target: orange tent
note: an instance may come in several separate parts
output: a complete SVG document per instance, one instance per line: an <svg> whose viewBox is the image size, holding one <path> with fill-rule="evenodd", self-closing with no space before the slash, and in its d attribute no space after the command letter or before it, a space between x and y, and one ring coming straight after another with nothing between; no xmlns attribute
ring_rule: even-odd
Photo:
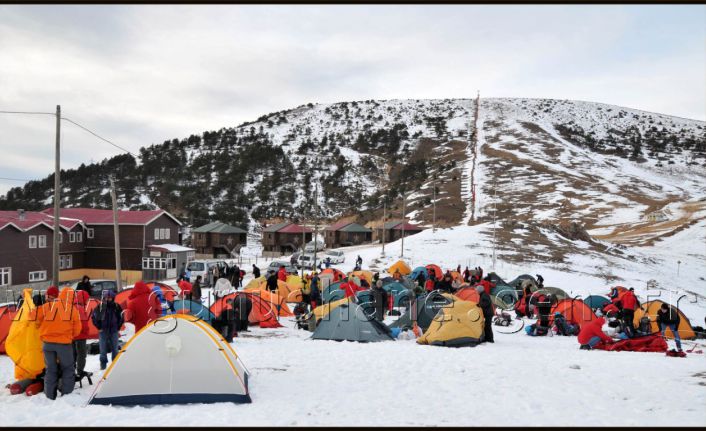
<svg viewBox="0 0 706 431"><path fill-rule="evenodd" d="M651 332L656 333L660 331L659 325L656 321L658 311L665 302L660 300L654 300L643 303L635 312L634 317L634 325L638 326L642 317L646 316L650 319L651 325ZM681 339L693 339L697 337L692 327L688 318L684 315L682 311L674 307L677 311L680 321L677 331L678 331ZM673 340L674 336L671 329L665 329L665 336Z"/></svg>
<svg viewBox="0 0 706 431"><path fill-rule="evenodd" d="M475 288L466 285L466 287L462 287L453 294L464 301L469 301L479 303L479 294Z"/></svg>
<svg viewBox="0 0 706 431"><path fill-rule="evenodd" d="M122 310L126 310L129 298L129 296L132 290L132 288L127 288L122 291L116 294L114 301L121 306Z"/></svg>
<svg viewBox="0 0 706 431"><path fill-rule="evenodd" d="M444 277L443 276L443 272L441 268L437 265L433 264L430 264L425 266L430 274L433 273L435 278L439 280Z"/></svg>
<svg viewBox="0 0 706 431"><path fill-rule="evenodd" d="M394 272L398 272L403 276L409 275L412 271L408 264L402 260L399 260L396 262L388 268L387 272L394 275L396 273Z"/></svg>
<svg viewBox="0 0 706 431"><path fill-rule="evenodd" d="M294 315L288 307L285 299L277 294L265 289L258 290L251 290L248 292L254 295L260 296L263 300L271 305L273 310L281 317L289 317Z"/></svg>
<svg viewBox="0 0 706 431"><path fill-rule="evenodd" d="M13 319L17 312L17 308L15 304L8 304L0 307L0 354L6 354L5 345L5 341L9 333L11 325L12 325Z"/></svg>
<svg viewBox="0 0 706 431"><path fill-rule="evenodd" d="M346 277L345 273L335 268L327 268L322 271L321 270L321 274L329 274L338 276L333 278L339 281Z"/></svg>
<svg viewBox="0 0 706 431"><path fill-rule="evenodd" d="M292 289L292 286L281 280L277 281L278 288L275 294L285 302L302 302L302 295L301 290ZM270 292L267 288L267 282L263 280L260 284L255 287L250 287L245 289L245 291L253 293L260 291Z"/></svg>
<svg viewBox="0 0 706 431"><path fill-rule="evenodd" d="M209 309L217 317L226 309L233 308L227 302L239 295L246 295L252 302L252 308L248 318L250 324L256 324L264 328L274 328L283 326L277 321L277 315L272 306L260 296L247 292L235 292L218 299Z"/></svg>
<svg viewBox="0 0 706 431"><path fill-rule="evenodd" d="M357 277L360 279L365 279L372 287L373 273L370 271L364 270L361 270L357 271L350 272L349 275Z"/></svg>
<svg viewBox="0 0 706 431"><path fill-rule="evenodd" d="M597 317L588 305L586 305L581 299L568 299L568 298L558 302L552 309L549 320L553 323L555 313L559 312L565 317L567 321L573 324L577 324L582 327L597 318Z"/></svg>

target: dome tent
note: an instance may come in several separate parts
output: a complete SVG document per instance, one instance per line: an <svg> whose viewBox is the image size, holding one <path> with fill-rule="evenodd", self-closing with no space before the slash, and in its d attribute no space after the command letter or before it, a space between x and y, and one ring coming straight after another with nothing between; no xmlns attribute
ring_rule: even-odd
<svg viewBox="0 0 706 431"><path fill-rule="evenodd" d="M328 313L327 318L321 320L321 321L312 335L312 339L323 340L373 342L394 340L389 329L382 323L366 315L362 307L357 304L350 302L344 302Z"/></svg>
<svg viewBox="0 0 706 431"><path fill-rule="evenodd" d="M481 310L476 303L468 301L455 300L452 307L446 307L439 310L438 314L432 321L428 328L424 333L417 341L418 344L426 344L438 346L453 347L465 347L474 346L478 344L482 341L484 333L484 318Z"/></svg>
<svg viewBox="0 0 706 431"><path fill-rule="evenodd" d="M209 325L201 321L194 321L193 317L182 315L168 315L154 321L138 331L122 349L116 359L105 372L87 404L120 405L209 403L220 402L250 403L247 371L232 347Z"/></svg>

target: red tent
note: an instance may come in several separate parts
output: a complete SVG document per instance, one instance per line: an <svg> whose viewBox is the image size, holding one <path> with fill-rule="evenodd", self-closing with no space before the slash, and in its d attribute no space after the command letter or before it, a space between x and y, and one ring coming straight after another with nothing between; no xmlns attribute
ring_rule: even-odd
<svg viewBox="0 0 706 431"><path fill-rule="evenodd" d="M462 287L453 294L464 301L469 301L474 302L478 304L480 299L479 298L479 294L475 288L466 285L466 287Z"/></svg>
<svg viewBox="0 0 706 431"><path fill-rule="evenodd" d="M425 266L427 270L428 274L429 274L433 273L435 278L439 280L443 278L443 272L441 268L437 265L433 264L430 264Z"/></svg>
<svg viewBox="0 0 706 431"><path fill-rule="evenodd" d="M11 325L12 325L13 319L17 312L17 308L15 304L10 304L8 305L0 306L0 354L6 354L5 345L5 341L9 333Z"/></svg>
<svg viewBox="0 0 706 431"><path fill-rule="evenodd" d="M248 292L235 292L218 299L209 309L217 318L224 310L233 308L226 301L233 299L238 295L246 295L252 302L252 309L248 317L249 324L257 324L263 328L272 328L283 327L278 321L276 312L271 307L270 303L258 295L254 295Z"/></svg>
<svg viewBox="0 0 706 431"><path fill-rule="evenodd" d="M597 318L597 317L588 305L586 305L581 299L572 299L568 298L558 302L552 309L550 317L550 323L553 323L555 313L559 312L565 317L567 321L573 324L577 324L581 327Z"/></svg>
<svg viewBox="0 0 706 431"><path fill-rule="evenodd" d="M623 351L646 352L666 352L668 349L668 345L664 338L658 335L647 335L649 336L638 337L630 339L621 340L614 343L608 344L602 342L592 348L595 349L610 351Z"/></svg>
<svg viewBox="0 0 706 431"><path fill-rule="evenodd" d="M339 281L346 277L345 273L335 268L330 267L325 269L321 271L321 274L326 274L337 275L336 280Z"/></svg>

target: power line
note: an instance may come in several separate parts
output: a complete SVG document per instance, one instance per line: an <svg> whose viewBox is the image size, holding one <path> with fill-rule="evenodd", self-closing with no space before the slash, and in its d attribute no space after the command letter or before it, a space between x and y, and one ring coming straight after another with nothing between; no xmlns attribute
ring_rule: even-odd
<svg viewBox="0 0 706 431"><path fill-rule="evenodd" d="M139 157L130 151L120 146L101 136L84 126L66 117L62 117L61 119L73 124L103 141L123 151L128 153L137 158Z"/></svg>
<svg viewBox="0 0 706 431"><path fill-rule="evenodd" d="M25 182L34 181L32 180L26 179L10 178L4 177L0 177L0 180L14 181Z"/></svg>
<svg viewBox="0 0 706 431"><path fill-rule="evenodd" d="M53 116L57 114L50 112L25 111L10 111L0 110L0 113L5 114L17 114L38 115L51 115Z"/></svg>

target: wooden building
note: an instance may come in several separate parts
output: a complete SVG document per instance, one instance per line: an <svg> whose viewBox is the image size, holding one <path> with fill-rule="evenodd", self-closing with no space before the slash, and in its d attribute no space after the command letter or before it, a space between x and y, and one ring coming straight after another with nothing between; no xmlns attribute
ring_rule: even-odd
<svg viewBox="0 0 706 431"><path fill-rule="evenodd" d="M349 221L342 221L329 226L324 229L325 243L332 248L337 248L343 246L348 246L364 244L372 242L372 230L357 223Z"/></svg>
<svg viewBox="0 0 706 431"><path fill-rule="evenodd" d="M247 239L247 232L240 228L216 221L192 230L192 244L198 254L205 255L216 258L219 257L231 257L233 253L237 253L242 246L246 245Z"/></svg>
<svg viewBox="0 0 706 431"><path fill-rule="evenodd" d="M262 243L265 252L286 253L293 252L303 247L303 245L312 240L313 234L312 230L294 223L288 222L284 222L271 225L263 229Z"/></svg>
<svg viewBox="0 0 706 431"><path fill-rule="evenodd" d="M424 230L422 227L401 221L390 221L385 223L382 227L375 228L373 238L376 241L382 241L384 231L385 238L384 236L385 242L392 242L401 239L403 230L405 237L418 233Z"/></svg>

